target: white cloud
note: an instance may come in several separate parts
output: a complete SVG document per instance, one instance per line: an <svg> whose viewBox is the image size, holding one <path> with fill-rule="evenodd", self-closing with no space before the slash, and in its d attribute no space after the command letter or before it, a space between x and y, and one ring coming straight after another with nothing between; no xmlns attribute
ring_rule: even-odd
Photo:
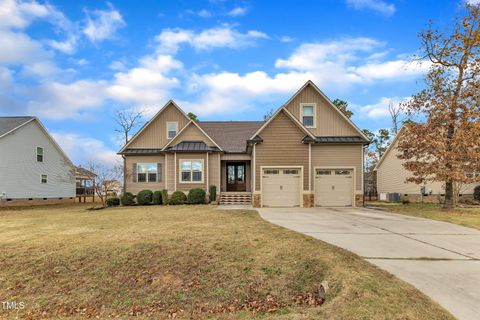
<svg viewBox="0 0 480 320"><path fill-rule="evenodd" d="M356 113L362 118L367 118L375 120L386 118L390 117L389 110L389 104L397 105L401 102L410 98L406 97L381 97L377 102L373 104L363 105L363 106L352 104L352 108L357 111Z"/></svg>
<svg viewBox="0 0 480 320"><path fill-rule="evenodd" d="M233 17L235 17L242 16L246 14L248 10L246 7L235 7L226 14Z"/></svg>
<svg viewBox="0 0 480 320"><path fill-rule="evenodd" d="M466 2L471 5L480 5L480 0L467 0Z"/></svg>
<svg viewBox="0 0 480 320"><path fill-rule="evenodd" d="M131 69L125 72L116 73L112 84L108 87L107 92L111 98L121 102L132 102L147 106L156 105L160 104L167 100L168 94L172 88L178 87L180 83L178 79L170 75L170 71L181 69L183 66L181 62L168 55L161 55L154 57L146 57L140 60L139 66Z"/></svg>
<svg viewBox="0 0 480 320"><path fill-rule="evenodd" d="M286 43L291 42L295 40L295 38L288 36L282 36L278 37L279 41Z"/></svg>
<svg viewBox="0 0 480 320"><path fill-rule="evenodd" d="M29 113L52 119L61 119L80 116L86 111L96 109L103 104L106 94L106 83L102 81L82 80L67 84L55 82L48 82L30 89L26 93L30 98L28 105Z"/></svg>
<svg viewBox="0 0 480 320"><path fill-rule="evenodd" d="M390 16L394 14L396 10L396 8L394 4L390 3L380 0L346 0L347 4L355 9L360 10L366 9L375 11L381 14L386 16Z"/></svg>
<svg viewBox="0 0 480 320"><path fill-rule="evenodd" d="M91 42L98 42L110 39L115 37L117 30L125 26L126 26L122 16L119 11L115 9L109 4L110 7L109 10L95 10L91 12L86 11L87 17L86 25L83 30L83 32Z"/></svg>
<svg viewBox="0 0 480 320"><path fill-rule="evenodd" d="M212 13L209 11L205 9L203 9L197 12L198 16L202 17L203 18L207 18L212 17Z"/></svg>
<svg viewBox="0 0 480 320"><path fill-rule="evenodd" d="M87 164L91 162L107 166L112 166L121 159L114 150L113 150L102 141L97 139L80 135L75 133L61 132L52 132L51 134L72 161L76 164Z"/></svg>
<svg viewBox="0 0 480 320"><path fill-rule="evenodd" d="M419 75L427 72L431 65L429 61L412 62L404 60L395 60L391 61L374 63L368 63L359 67L353 67L349 68L349 72L352 72L356 74L367 81L391 79L399 79L412 77L416 77Z"/></svg>
<svg viewBox="0 0 480 320"><path fill-rule="evenodd" d="M188 44L196 50L201 51L209 50L215 48L220 48L224 47L229 48L240 48L254 45L256 40L261 39L267 39L268 37L265 33L254 30L247 31L246 33L242 33L232 28L233 26L225 25L218 27L204 30L200 32L196 32L192 30L179 28L175 29L165 29L158 35L155 38L159 45L159 51L167 53L175 53L178 51L180 44Z"/></svg>

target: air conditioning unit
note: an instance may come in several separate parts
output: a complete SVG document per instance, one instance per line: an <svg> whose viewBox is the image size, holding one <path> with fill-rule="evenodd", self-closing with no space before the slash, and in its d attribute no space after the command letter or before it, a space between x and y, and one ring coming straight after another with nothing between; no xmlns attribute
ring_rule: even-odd
<svg viewBox="0 0 480 320"><path fill-rule="evenodd" d="M390 202L399 202L401 199L401 194L399 193L388 193L387 201Z"/></svg>

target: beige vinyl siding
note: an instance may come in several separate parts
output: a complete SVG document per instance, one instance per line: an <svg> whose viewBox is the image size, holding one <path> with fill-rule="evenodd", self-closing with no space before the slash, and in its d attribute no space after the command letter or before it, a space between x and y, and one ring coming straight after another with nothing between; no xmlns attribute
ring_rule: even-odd
<svg viewBox="0 0 480 320"><path fill-rule="evenodd" d="M178 128L179 132L188 122L188 120L173 104L169 104L157 118L153 120L153 122L147 125L147 126L132 142L127 148L161 148L169 141L167 138L166 126L167 122L178 122Z"/></svg>
<svg viewBox="0 0 480 320"><path fill-rule="evenodd" d="M358 136L359 134L352 126L349 122L342 117L335 108L330 105L327 100L318 93L311 85L307 85L286 107L301 123L301 103L316 103L316 128L308 128L315 136Z"/></svg>
<svg viewBox="0 0 480 320"><path fill-rule="evenodd" d="M308 145L301 142L305 135L282 110L259 134L264 141L255 147L256 166L255 175L256 190L260 190L260 182L261 166L303 166L304 182L304 190L308 190Z"/></svg>
<svg viewBox="0 0 480 320"><path fill-rule="evenodd" d="M220 160L220 155L221 154L218 153L214 154L209 154L209 184L207 187L208 189L211 185L215 185L217 189L217 192L220 192L220 184L221 186L220 177L220 166L219 168L220 163L219 158Z"/></svg>
<svg viewBox="0 0 480 320"><path fill-rule="evenodd" d="M205 142L208 146L212 146L215 144L202 132L201 132L199 128L193 124L191 124L186 128L178 135L174 138L174 140L171 145L175 145L183 141L201 141Z"/></svg>
<svg viewBox="0 0 480 320"><path fill-rule="evenodd" d="M177 183L177 191L189 191L190 189L197 188L207 189L206 184L206 177L209 172L206 163L206 153L176 153L177 165L176 175ZM182 160L189 160L187 159L204 160L203 171L203 183L184 183L180 182L180 171L181 173L180 162Z"/></svg>
<svg viewBox="0 0 480 320"><path fill-rule="evenodd" d="M136 194L140 191L146 189L154 191L158 191L165 188L165 159L164 155L155 155L153 156L126 156L126 166L127 172L126 187L126 191L131 193ZM134 163L160 163L162 167L161 177L161 181L157 182L133 182L133 178L132 169Z"/></svg>
<svg viewBox="0 0 480 320"><path fill-rule="evenodd" d="M412 182L406 182L406 179L412 176L411 172L406 169L402 166L403 161L397 157L398 152L397 147L399 142L395 140L395 144L391 147L389 151L385 156L377 170L377 193L391 193L395 192L403 194L420 194L420 188L422 186ZM444 194L443 182L427 182L425 186L427 194L432 190L432 194ZM473 194L473 189L476 184L470 184L468 185L463 185L460 189L460 194Z"/></svg>
<svg viewBox="0 0 480 320"><path fill-rule="evenodd" d="M167 177L166 188L169 192L173 192L175 188L175 178L176 180L174 169L175 171L175 166L174 155L172 154L166 154L166 168L167 170L166 175Z"/></svg>
<svg viewBox="0 0 480 320"><path fill-rule="evenodd" d="M362 167L363 147L360 145L312 145L311 155L312 157L312 189L315 181L315 167L344 168L355 168L355 188L357 192L362 192Z"/></svg>

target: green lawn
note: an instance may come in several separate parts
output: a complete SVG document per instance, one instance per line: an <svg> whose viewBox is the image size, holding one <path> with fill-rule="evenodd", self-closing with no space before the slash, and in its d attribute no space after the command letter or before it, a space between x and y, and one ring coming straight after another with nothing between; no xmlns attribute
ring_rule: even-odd
<svg viewBox="0 0 480 320"><path fill-rule="evenodd" d="M397 203L369 202L368 201L367 206L371 206L378 207L390 212L426 218L448 222L472 228L480 229L480 207L464 208L457 208L453 210L445 210L441 208L441 205L429 203L412 203L404 205Z"/></svg>
<svg viewBox="0 0 480 320"><path fill-rule="evenodd" d="M451 315L411 286L369 264L355 255L317 240L270 224L262 220L256 211L219 211L210 206L173 206L126 207L92 211L85 206L61 206L0 211L0 296L3 301L26 302L26 308L17 314L21 317L33 319L44 318L125 317L131 315L156 319L171 316L188 319L208 318L213 319L250 319L254 316L265 319L454 319ZM318 296L318 284L327 279L331 289L324 304ZM17 315L16 311L0 310L0 318L11 318Z"/></svg>

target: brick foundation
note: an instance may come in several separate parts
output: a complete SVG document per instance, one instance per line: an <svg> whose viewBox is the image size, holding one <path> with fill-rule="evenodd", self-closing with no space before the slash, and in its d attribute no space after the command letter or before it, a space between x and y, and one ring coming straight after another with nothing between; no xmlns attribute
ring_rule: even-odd
<svg viewBox="0 0 480 320"><path fill-rule="evenodd" d="M303 207L307 208L311 208L315 206L315 199L314 194L303 194Z"/></svg>
<svg viewBox="0 0 480 320"><path fill-rule="evenodd" d="M261 194L253 194L252 203L253 207L256 208L260 208L261 206Z"/></svg>
<svg viewBox="0 0 480 320"><path fill-rule="evenodd" d="M355 197L355 206L358 207L362 207L364 206L363 195L361 194L356 194Z"/></svg>

